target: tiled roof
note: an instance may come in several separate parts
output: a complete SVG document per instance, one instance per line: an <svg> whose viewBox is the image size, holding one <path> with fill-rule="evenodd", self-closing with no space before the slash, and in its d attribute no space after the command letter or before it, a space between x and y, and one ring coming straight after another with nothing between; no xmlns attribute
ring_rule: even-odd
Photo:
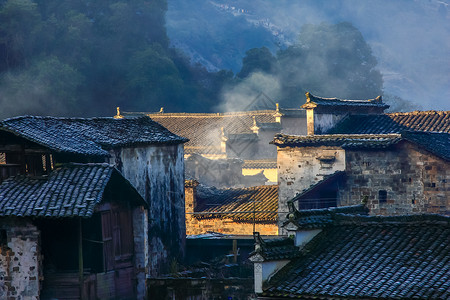
<svg viewBox="0 0 450 300"><path fill-rule="evenodd" d="M157 144L180 143L186 142L186 139L176 135L147 117L118 119L110 118L63 118L31 116L23 116L7 119L0 123L0 130L4 130L8 131L56 151L87 155L92 155L105 156L109 154L105 149L122 146L142 144Z"/></svg>
<svg viewBox="0 0 450 300"><path fill-rule="evenodd" d="M450 299L450 217L429 216L387 217L357 217L343 216L332 226L326 228L302 249L301 256L293 260L276 274L262 293L263 297L308 298L313 297L320 298L387 299Z"/></svg>
<svg viewBox="0 0 450 300"><path fill-rule="evenodd" d="M254 233L255 245L255 250L250 253L250 257L256 254L260 255L264 260L281 260L292 259L297 257L301 255L299 248L294 245L294 239L287 237L268 239L262 239L258 232Z"/></svg>
<svg viewBox="0 0 450 300"><path fill-rule="evenodd" d="M415 132L411 131L412 132L403 132L402 135L403 138L418 145L419 145L432 153L447 160L450 160L450 134L448 133L419 132Z"/></svg>
<svg viewBox="0 0 450 300"><path fill-rule="evenodd" d="M411 142L424 148L434 154L447 160L450 160L450 134L446 133L425 132L413 131L406 131L401 134L334 134L320 135L298 136L292 136L280 134L276 135L272 143L280 147L334 146L345 149L380 149L387 148L403 140Z"/></svg>
<svg viewBox="0 0 450 300"><path fill-rule="evenodd" d="M187 137L190 141L185 144L185 149L186 153L212 154L221 154L222 130L223 127L225 136L237 134L252 134L251 128L253 125L253 115L258 125L263 122L265 128L269 126L267 123L275 123L275 116L276 110L263 110L261 111L251 111L245 112L208 114L204 113L160 113L148 114L152 119L167 128L172 132L180 136Z"/></svg>
<svg viewBox="0 0 450 300"><path fill-rule="evenodd" d="M292 200L288 203L289 209L289 213L287 216L287 221L282 225L285 225L289 223L293 223L298 229L313 229L322 228L332 223L335 218L336 214L368 215L369 209L363 205L359 205L336 207L320 209L298 210L294 207Z"/></svg>
<svg viewBox="0 0 450 300"><path fill-rule="evenodd" d="M96 205L102 201L104 191L112 176L118 176L125 182L127 182L114 167L107 164L67 164L51 172L48 176L38 177L23 175L12 177L2 182L0 186L0 216L39 217L90 217L93 213Z"/></svg>
<svg viewBox="0 0 450 300"><path fill-rule="evenodd" d="M326 133L328 134L377 134L400 133L406 130L442 132L450 133L450 111L414 111L416 112L395 113L372 115L351 115L346 118L335 127Z"/></svg>
<svg viewBox="0 0 450 300"><path fill-rule="evenodd" d="M302 146L335 146L345 148L374 148L372 149L386 148L401 141L401 134L381 134L351 135L339 134L319 135L297 136L293 136L281 134L276 134L272 143L279 147Z"/></svg>
<svg viewBox="0 0 450 300"><path fill-rule="evenodd" d="M382 102L382 98L380 96L374 99L362 100L347 100L335 98L324 98L315 96L307 92L306 95L306 103L301 108L310 108L318 106L325 107L323 106L332 107L374 107L384 109L390 106Z"/></svg>
<svg viewBox="0 0 450 300"><path fill-rule="evenodd" d="M277 167L277 161L275 160L245 160L243 165L242 168L245 169L276 169Z"/></svg>
<svg viewBox="0 0 450 300"><path fill-rule="evenodd" d="M197 189L197 205L195 217L200 219L205 218L212 218L231 219L237 222L252 222L255 215L255 221L262 223L274 223L277 221L278 199L278 186L274 185L268 185L266 186L259 186L247 188L224 189L222 190L214 189L202 190L201 185Z"/></svg>

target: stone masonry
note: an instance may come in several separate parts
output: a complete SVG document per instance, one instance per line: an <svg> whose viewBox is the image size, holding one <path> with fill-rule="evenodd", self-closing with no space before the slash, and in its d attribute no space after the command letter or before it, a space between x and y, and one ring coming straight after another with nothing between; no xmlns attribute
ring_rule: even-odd
<svg viewBox="0 0 450 300"><path fill-rule="evenodd" d="M0 248L0 299L6 299L10 300L19 299L35 300L39 299L40 283L42 276L42 257L40 251L40 237L39 232L36 227L27 221L16 219L2 221L0 230L2 237Z"/></svg>

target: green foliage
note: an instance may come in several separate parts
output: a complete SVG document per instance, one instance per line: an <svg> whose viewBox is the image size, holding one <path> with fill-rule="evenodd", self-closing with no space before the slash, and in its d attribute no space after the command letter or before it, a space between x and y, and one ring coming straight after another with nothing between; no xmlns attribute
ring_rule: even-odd
<svg viewBox="0 0 450 300"><path fill-rule="evenodd" d="M36 4L29 0L9 0L0 5L0 73L6 69L13 68L28 63L30 57L33 53L33 48L37 46L35 44L38 40L37 34L40 30L41 24L40 17Z"/></svg>
<svg viewBox="0 0 450 300"><path fill-rule="evenodd" d="M248 77L252 72L259 71L267 73L272 73L276 62L274 57L270 51L267 47L262 47L260 48L254 48L247 51L246 55L243 59L243 65L241 71L237 75L237 77L242 78Z"/></svg>
<svg viewBox="0 0 450 300"><path fill-rule="evenodd" d="M83 83L83 76L69 65L63 63L57 58L52 56L32 63L30 67L22 71L8 72L3 74L0 83L0 101L2 108L16 114L63 114L70 110L74 112L80 112L80 107L76 96L80 87Z"/></svg>
<svg viewBox="0 0 450 300"><path fill-rule="evenodd" d="M166 0L100 0L96 1L48 0L9 0L0 2L0 91L2 107L0 118L26 113L32 114L91 115L114 115L116 105L120 105L125 110L135 110L152 111L164 106L173 111L184 111L187 103L212 103L204 106L206 110L215 102L208 98L217 96L211 89L219 90L222 85L223 76L209 73L199 66L193 66L177 52L168 48L169 43L165 27ZM11 105L15 102L21 105Z"/></svg>

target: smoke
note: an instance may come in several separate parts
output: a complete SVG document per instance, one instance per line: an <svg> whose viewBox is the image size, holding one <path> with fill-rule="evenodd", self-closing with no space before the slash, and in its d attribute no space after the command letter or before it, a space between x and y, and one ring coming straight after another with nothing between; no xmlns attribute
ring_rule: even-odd
<svg viewBox="0 0 450 300"><path fill-rule="evenodd" d="M271 99L275 100L279 98L281 93L279 78L275 76L261 72L254 72L237 85L232 87L226 87L223 89L221 103L217 108L217 110L227 112L243 111L259 109L268 109L271 105L270 109L274 109L276 107L270 103L266 103L262 97L258 97L263 93Z"/></svg>
<svg viewBox="0 0 450 300"><path fill-rule="evenodd" d="M82 103L76 97L78 89L84 79L77 71L68 65L60 62L56 57L50 57L34 63L28 69L15 72L5 72L0 78L0 111L0 119L17 115L31 114L34 115L67 115L71 116L81 111L80 107Z"/></svg>
<svg viewBox="0 0 450 300"><path fill-rule="evenodd" d="M301 27L305 24L319 24L323 22L334 24L341 22L350 22L361 31L365 40L369 43L378 62L377 68L383 73L384 93L397 96L425 109L450 110L450 55L450 19L450 0L368 0L364 1L356 0L329 0L325 1L309 0L296 1L284 0L272 1L266 0L242 1L222 1L218 0L214 2L232 5L250 11L246 18L250 24L263 24L270 30L271 26L280 30L279 44L281 48L298 42L298 35ZM225 94L224 99L242 99L235 91ZM250 97L254 95L243 87L242 95ZM214 21L212 16L208 28L214 26ZM325 96L333 97L337 95L330 94ZM262 44L258 47L269 45Z"/></svg>
<svg viewBox="0 0 450 300"><path fill-rule="evenodd" d="M365 39L371 47L378 61L378 68L383 74L385 93L396 95L426 109L449 110L450 106L450 58L450 12L449 1L425 0L401 0L397 1L383 0L370 0L366 1L350 0L320 1L291 1L281 0L276 2L260 0L253 6L257 13L266 16L276 25L284 29L285 33L295 41L296 35L303 24L309 23L316 24L323 22L333 23L345 21L350 22L361 31Z"/></svg>

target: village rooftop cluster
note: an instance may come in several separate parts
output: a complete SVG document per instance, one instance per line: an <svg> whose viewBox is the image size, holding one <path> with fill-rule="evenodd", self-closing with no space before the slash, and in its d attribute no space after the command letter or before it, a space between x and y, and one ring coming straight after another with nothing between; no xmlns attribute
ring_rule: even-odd
<svg viewBox="0 0 450 300"><path fill-rule="evenodd" d="M450 299L450 111L418 111L403 113L384 113L389 106L379 97L367 100L350 100L323 98L306 93L306 103L297 109L284 109L262 93L250 110L230 113L195 113L139 112L117 111L116 116L105 118L67 118L32 116L20 116L0 121L0 299L227 299L310 299Z"/></svg>

